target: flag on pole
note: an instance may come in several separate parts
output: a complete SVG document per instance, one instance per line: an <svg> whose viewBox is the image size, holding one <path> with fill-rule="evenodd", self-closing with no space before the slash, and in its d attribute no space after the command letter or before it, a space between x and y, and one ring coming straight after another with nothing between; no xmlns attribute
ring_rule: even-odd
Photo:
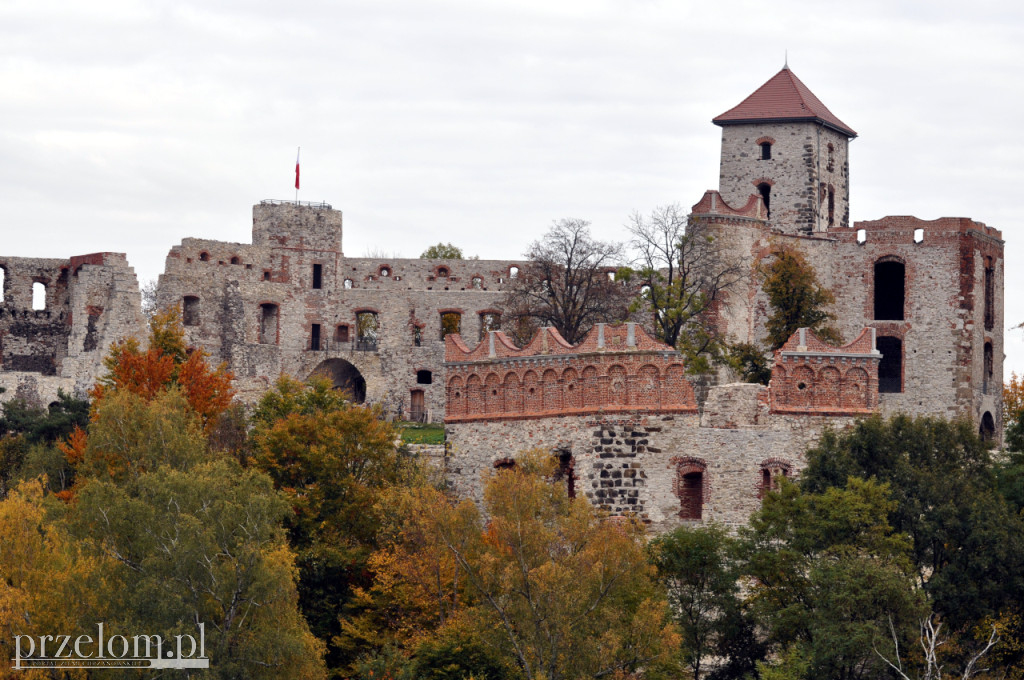
<svg viewBox="0 0 1024 680"><path fill-rule="evenodd" d="M299 147L297 153L296 163L295 168L295 188L297 191L300 187L300 155L301 147Z"/></svg>

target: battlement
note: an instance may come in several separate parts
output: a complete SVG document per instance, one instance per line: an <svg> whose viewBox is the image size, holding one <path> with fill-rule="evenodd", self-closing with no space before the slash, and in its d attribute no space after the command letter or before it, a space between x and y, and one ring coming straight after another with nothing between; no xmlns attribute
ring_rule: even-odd
<svg viewBox="0 0 1024 680"><path fill-rule="evenodd" d="M744 205L738 208L732 208L717 190L707 190L699 202L692 207L691 211L692 215L697 216L736 218L763 221L767 221L767 214L761 196L755 194L751 194Z"/></svg>
<svg viewBox="0 0 1024 680"><path fill-rule="evenodd" d="M692 387L685 377L685 367L682 356L670 347L652 338L637 324L630 323L619 326L597 324L577 346L569 345L554 328L542 328L526 346L520 349L502 332L489 331L486 339L470 350L458 334L446 336L447 400L447 423L481 420L502 420L556 416L649 411L668 413L696 413L697 405Z"/></svg>
<svg viewBox="0 0 1024 680"><path fill-rule="evenodd" d="M842 347L835 347L821 340L810 329L800 328L776 353L769 390L772 411L776 413L802 414L857 415L870 413L878 407L878 369L882 355L876 348L875 328L864 328L856 339Z"/></svg>
<svg viewBox="0 0 1024 680"><path fill-rule="evenodd" d="M253 218L252 241L254 246L273 246L335 253L342 257L342 213L325 203L305 203L277 201L264 201L253 207Z"/></svg>

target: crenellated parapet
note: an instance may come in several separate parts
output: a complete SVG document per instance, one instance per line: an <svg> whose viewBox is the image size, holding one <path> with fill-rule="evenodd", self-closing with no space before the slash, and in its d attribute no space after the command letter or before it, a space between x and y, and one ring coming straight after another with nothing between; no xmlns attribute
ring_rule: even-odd
<svg viewBox="0 0 1024 680"><path fill-rule="evenodd" d="M519 348L501 331L492 331L471 351L457 333L446 337L447 401L447 423L481 420L499 420L607 413L638 412L697 413L697 405L693 389L686 377L686 368L681 355L670 347L652 338L638 324L628 323L618 326L599 324L577 345L569 345L554 328L542 328L525 347Z"/></svg>
<svg viewBox="0 0 1024 680"><path fill-rule="evenodd" d="M772 412L792 414L856 415L870 413L878 407L878 368L882 356L875 344L875 328L865 328L855 340L843 347L836 347L821 340L810 329L800 328L776 353L769 390Z"/></svg>

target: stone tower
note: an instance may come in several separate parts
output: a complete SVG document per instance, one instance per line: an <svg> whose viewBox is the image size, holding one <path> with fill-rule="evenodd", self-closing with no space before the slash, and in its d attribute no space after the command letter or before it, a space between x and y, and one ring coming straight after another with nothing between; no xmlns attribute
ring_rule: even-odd
<svg viewBox="0 0 1024 680"><path fill-rule="evenodd" d="M849 225L849 183L848 144L857 134L834 115L787 66L735 107L712 120L723 129L720 177L720 193L732 207L744 206L751 194L760 194L767 206L769 226L788 234L806 234Z"/></svg>

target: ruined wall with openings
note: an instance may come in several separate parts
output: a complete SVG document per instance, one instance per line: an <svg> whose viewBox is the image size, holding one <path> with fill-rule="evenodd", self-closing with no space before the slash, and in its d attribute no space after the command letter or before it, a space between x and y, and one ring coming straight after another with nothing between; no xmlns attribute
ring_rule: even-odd
<svg viewBox="0 0 1024 680"><path fill-rule="evenodd" d="M480 338L482 326L500 324L499 303L504 285L521 264L514 261L345 258L342 251L342 217L329 206L264 203L253 207L253 244L187 239L170 250L158 287L158 305L181 305L188 341L207 350L215 360L226 361L235 376L240 398L255 401L281 373L304 379L316 371L353 392L358 400L381 404L390 416L440 421L445 412L443 317L447 319L446 331L457 330L467 337Z"/></svg>
<svg viewBox="0 0 1024 680"><path fill-rule="evenodd" d="M82 398L102 373L102 360L113 343L125 337L142 335L143 327L138 282L124 255L117 253L96 253L67 259L0 257L0 271L3 277L3 297L0 309L0 401L18 398L44 406L56 400L59 389Z"/></svg>

